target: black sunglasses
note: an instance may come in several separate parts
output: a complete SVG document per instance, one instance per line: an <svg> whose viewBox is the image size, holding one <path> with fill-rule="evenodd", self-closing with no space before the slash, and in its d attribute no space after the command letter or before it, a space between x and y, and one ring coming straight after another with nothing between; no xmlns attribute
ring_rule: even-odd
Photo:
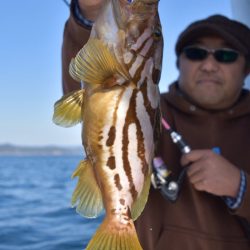
<svg viewBox="0 0 250 250"><path fill-rule="evenodd" d="M194 46L190 46L183 49L183 52L188 59L194 61L201 61L207 58L209 54L212 54L213 56L218 62L223 63L231 63L235 62L238 58L239 54L239 52L229 48L211 49L200 47Z"/></svg>

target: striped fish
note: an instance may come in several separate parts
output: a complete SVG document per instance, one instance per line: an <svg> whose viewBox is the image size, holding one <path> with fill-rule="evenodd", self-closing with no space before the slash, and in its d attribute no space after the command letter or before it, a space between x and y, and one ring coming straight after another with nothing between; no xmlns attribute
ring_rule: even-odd
<svg viewBox="0 0 250 250"><path fill-rule="evenodd" d="M72 177L80 177L72 198L72 204L77 207L77 212L86 217L92 218L97 217L105 208L106 214L103 222L89 243L86 249L107 250L135 250L142 249L137 236L133 222L142 212L146 203L150 186L151 164L154 153L154 144L156 135L160 128L159 92L158 86L161 70L163 43L161 28L158 12L158 0L106 0L102 10L92 29L89 40L70 63L70 72L73 78L84 84L83 88L65 96L55 103L55 107L53 120L56 124L67 127L71 126L83 121L82 139L87 159L81 161Z"/></svg>

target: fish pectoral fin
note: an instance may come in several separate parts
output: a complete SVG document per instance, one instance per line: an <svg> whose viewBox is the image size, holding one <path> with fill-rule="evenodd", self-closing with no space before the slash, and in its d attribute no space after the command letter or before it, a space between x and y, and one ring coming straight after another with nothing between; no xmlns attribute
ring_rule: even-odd
<svg viewBox="0 0 250 250"><path fill-rule="evenodd" d="M88 42L84 46L78 53L74 59L73 58L70 64L69 71L72 77L77 81L82 81L87 84L94 85L99 85L101 84L114 75L117 74L121 76L125 79L129 78L128 72L123 68L115 57L108 48L102 41L95 38L90 38Z"/></svg>
<svg viewBox="0 0 250 250"><path fill-rule="evenodd" d="M145 205L147 201L150 187L151 181L151 171L149 171L149 173L146 177L146 179L142 191L132 206L131 211L131 216L133 220L136 220L140 215L144 209Z"/></svg>
<svg viewBox="0 0 250 250"><path fill-rule="evenodd" d="M134 225L132 220L128 221L127 224L121 222L114 219L110 220L107 216L97 230L95 234L92 238L87 247L86 250L110 250L114 249L129 250L143 250L138 239Z"/></svg>
<svg viewBox="0 0 250 250"><path fill-rule="evenodd" d="M82 110L85 91L84 89L80 89L82 90L74 91L64 96L59 100L55 103L54 108L53 122L58 125L62 126L63 127L70 127L82 122L83 117L83 113Z"/></svg>
<svg viewBox="0 0 250 250"><path fill-rule="evenodd" d="M93 168L89 160L85 160L80 162L77 168L74 173L73 172L72 178L78 176L79 178L76 189L74 191L71 202L73 207L77 206L76 207L76 211L81 215L85 217L92 218L96 218L100 213L103 209L103 204L101 192L95 178Z"/></svg>

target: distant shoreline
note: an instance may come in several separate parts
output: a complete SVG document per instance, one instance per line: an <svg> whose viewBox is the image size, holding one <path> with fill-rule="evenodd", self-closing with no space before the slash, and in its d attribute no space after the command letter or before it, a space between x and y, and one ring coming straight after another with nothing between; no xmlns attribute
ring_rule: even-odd
<svg viewBox="0 0 250 250"><path fill-rule="evenodd" d="M78 156L83 155L83 147L79 146L27 146L20 146L12 144L0 144L0 156Z"/></svg>

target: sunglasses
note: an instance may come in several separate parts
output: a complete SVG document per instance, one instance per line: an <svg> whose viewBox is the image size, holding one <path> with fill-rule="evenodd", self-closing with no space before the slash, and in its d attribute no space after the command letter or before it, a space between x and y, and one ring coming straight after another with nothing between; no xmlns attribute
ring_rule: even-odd
<svg viewBox="0 0 250 250"><path fill-rule="evenodd" d="M200 47L190 46L183 49L183 52L188 59L192 61L200 61L204 60L209 56L207 55L212 54L216 61L222 63L231 63L235 62L238 58L239 54L239 52L229 48L211 49Z"/></svg>

